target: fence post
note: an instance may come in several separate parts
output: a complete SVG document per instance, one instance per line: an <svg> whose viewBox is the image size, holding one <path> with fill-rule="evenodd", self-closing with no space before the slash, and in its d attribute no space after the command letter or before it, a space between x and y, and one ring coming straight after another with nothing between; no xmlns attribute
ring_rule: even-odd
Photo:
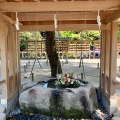
<svg viewBox="0 0 120 120"><path fill-rule="evenodd" d="M26 66L24 64L24 72L26 72Z"/></svg>
<svg viewBox="0 0 120 120"><path fill-rule="evenodd" d="M81 78L83 81L83 73L81 73Z"/></svg>
<svg viewBox="0 0 120 120"><path fill-rule="evenodd" d="M30 61L28 61L28 65L30 66Z"/></svg>
<svg viewBox="0 0 120 120"><path fill-rule="evenodd" d="M97 63L97 67L99 70L99 63Z"/></svg>
<svg viewBox="0 0 120 120"><path fill-rule="evenodd" d="M31 77L33 83L34 80L34 73L31 73Z"/></svg>
<svg viewBox="0 0 120 120"><path fill-rule="evenodd" d="M62 62L62 67L64 64L62 60Z"/></svg>
<svg viewBox="0 0 120 120"><path fill-rule="evenodd" d="M26 62L26 70L28 68L28 64Z"/></svg>

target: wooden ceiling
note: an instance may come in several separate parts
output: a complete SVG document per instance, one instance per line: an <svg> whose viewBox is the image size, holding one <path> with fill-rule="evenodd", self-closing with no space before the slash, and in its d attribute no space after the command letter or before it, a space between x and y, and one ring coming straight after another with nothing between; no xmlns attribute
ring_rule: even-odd
<svg viewBox="0 0 120 120"><path fill-rule="evenodd" d="M100 15L102 24L101 26L101 30L105 30L111 28L107 24L115 20L120 21L120 0L0 0L0 13L1 13L15 21L16 19L16 12L18 13L18 17L20 24L20 31L32 31L36 30L43 31L51 31L55 30L54 25L54 16L55 14L58 21L58 30L86 30L84 29L93 30L98 30L99 28L97 24L97 18L98 10L100 10Z"/></svg>

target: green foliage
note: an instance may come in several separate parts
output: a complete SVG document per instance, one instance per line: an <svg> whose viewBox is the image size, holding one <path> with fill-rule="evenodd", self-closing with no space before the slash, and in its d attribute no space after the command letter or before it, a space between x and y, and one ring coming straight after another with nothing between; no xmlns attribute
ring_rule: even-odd
<svg viewBox="0 0 120 120"><path fill-rule="evenodd" d="M91 113L88 111L86 111L86 113L83 111L76 109L72 108L69 110L63 110L63 117L67 119L73 118L75 119L79 119L86 118L84 119L89 118L90 118Z"/></svg>
<svg viewBox="0 0 120 120"><path fill-rule="evenodd" d="M20 51L22 51L26 49L27 45L27 40L41 40L42 37L41 36L40 32L20 32Z"/></svg>
<svg viewBox="0 0 120 120"><path fill-rule="evenodd" d="M99 40L100 38L101 33L100 31L88 30L90 31L85 30L83 31L60 31L59 34L60 34L60 38L71 38L73 40L81 40L79 39L84 40L92 40L90 41L95 40ZM36 40L41 40L41 38L45 36L45 32L40 32L36 31L38 32L20 32L20 50L22 51L26 49L27 45L27 40L34 40L38 39ZM118 28L119 30L118 38L120 41L120 24ZM58 36L56 33L56 37L58 37Z"/></svg>
<svg viewBox="0 0 120 120"><path fill-rule="evenodd" d="M100 39L101 31L96 30L98 31L92 30L87 30L89 31L85 30L83 31L61 31L60 33L60 37L63 38L71 38L73 40L80 40L78 39L85 40L99 40Z"/></svg>
<svg viewBox="0 0 120 120"><path fill-rule="evenodd" d="M120 23L118 26L118 39L120 42Z"/></svg>
<svg viewBox="0 0 120 120"><path fill-rule="evenodd" d="M85 119L90 118L91 114L91 112L87 111L86 112L76 109L72 108L68 110L65 110L63 107L61 115L59 116L59 114L55 109L51 111L42 110L32 107L27 107L25 106L20 110L26 114L35 113L33 114L37 113L35 114L41 114L51 116L57 118L55 117L62 117L66 119L72 119L70 118L75 119L83 119L84 118Z"/></svg>
<svg viewBox="0 0 120 120"><path fill-rule="evenodd" d="M72 40L79 40L80 38L79 34L74 34L74 32L71 36Z"/></svg>
<svg viewBox="0 0 120 120"><path fill-rule="evenodd" d="M85 40L99 40L101 35L101 32L99 31L90 30L88 31L81 31L80 34L80 39Z"/></svg>
<svg viewBox="0 0 120 120"><path fill-rule="evenodd" d="M72 36L72 31L61 31L60 33L60 37L63 38L71 38Z"/></svg>

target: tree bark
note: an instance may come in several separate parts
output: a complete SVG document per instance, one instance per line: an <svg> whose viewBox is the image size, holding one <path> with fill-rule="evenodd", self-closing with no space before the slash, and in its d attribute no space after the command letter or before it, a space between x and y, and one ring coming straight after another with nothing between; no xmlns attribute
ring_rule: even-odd
<svg viewBox="0 0 120 120"><path fill-rule="evenodd" d="M52 77L56 77L57 73L60 74L62 74L62 70L60 62L57 51L56 52L55 39L55 32L51 31L47 31L46 34L46 43L45 41L46 46L46 50L48 57L51 69L51 75Z"/></svg>

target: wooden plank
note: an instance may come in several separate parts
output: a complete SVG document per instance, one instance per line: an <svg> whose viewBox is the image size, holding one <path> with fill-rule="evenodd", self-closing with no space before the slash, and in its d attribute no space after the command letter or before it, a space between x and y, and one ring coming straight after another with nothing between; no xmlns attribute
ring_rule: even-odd
<svg viewBox="0 0 120 120"><path fill-rule="evenodd" d="M118 0L110 1L112 0L108 0L104 1L73 1L75 2L70 1L54 2L46 2L48 1L44 2L20 2L22 3L16 2L1 2L0 5L1 10L10 12L10 11L14 12L18 11L16 12L24 12L28 11L26 12L47 11L57 11L55 12L60 11L94 11L110 9L114 7L120 6L120 1ZM17 6L18 7L13 7L13 6Z"/></svg>
<svg viewBox="0 0 120 120"><path fill-rule="evenodd" d="M72 30L70 31L75 30L86 30L84 29L88 30L108 30L111 28L109 26L105 25L101 25L100 29L99 29L98 25L86 25L86 28L84 24L78 25L80 24L72 24L70 25L58 25L58 26L57 30L60 31L66 31L70 30L68 31ZM28 25L21 26L23 25L20 26L20 31L35 31L36 29L40 31L55 31L55 29L54 25L43 25L35 26L37 25L32 25L32 27L31 27ZM16 29L14 28L13 28L14 30Z"/></svg>
<svg viewBox="0 0 120 120"><path fill-rule="evenodd" d="M86 15L86 12L57 12L57 15L56 12L50 12L49 14L46 12L42 12L36 13L36 12L34 13L18 13L18 17L20 21L40 21L54 20L54 14L56 14L57 21L58 20L84 20ZM96 20L96 17L98 13L96 12L87 12L87 20ZM100 12L100 16L102 20L103 19L106 17L108 16L105 16L109 14L106 12ZM9 14L7 13L6 15L10 17L14 20L16 20L16 17L15 13ZM37 15L37 20L36 18ZM28 19L29 17L29 20Z"/></svg>

